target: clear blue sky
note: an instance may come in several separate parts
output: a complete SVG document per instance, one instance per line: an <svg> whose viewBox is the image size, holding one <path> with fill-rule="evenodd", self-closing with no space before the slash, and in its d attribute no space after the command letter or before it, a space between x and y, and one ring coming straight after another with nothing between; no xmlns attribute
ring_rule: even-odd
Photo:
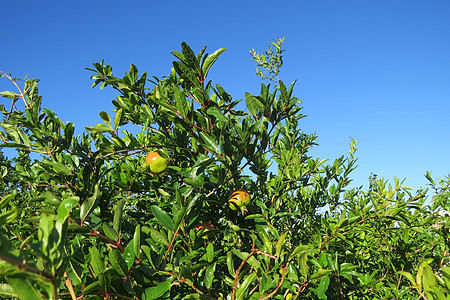
<svg viewBox="0 0 450 300"><path fill-rule="evenodd" d="M210 79L224 86L235 99L243 98L245 92L259 93L260 80L255 74L255 63L250 60L249 49L264 51L273 38L286 37L284 61L281 77L287 84L299 78L295 93L303 102L305 117L302 126L307 133L317 132L319 145L312 154L324 158L335 158L348 153L350 138L358 140L358 167L353 176L355 186L366 185L371 172L387 178L406 178L405 185L417 188L426 184L424 173L430 170L434 178L447 176L450 172L450 134L449 127L450 93L450 1L397 0L393 1L336 0L306 1L99 1L15 1L2 1L0 69L19 77L28 74L33 78L40 78L40 92L44 97L44 106L54 110L63 121L75 122L78 130L102 122L97 112L112 110L111 100L116 96L112 90L91 89L90 72L83 69L102 59L112 66L117 76L123 76L131 63L159 78L169 73L173 57L169 51L180 50L180 43L185 40L196 52L206 44L210 53L220 47L227 48L210 73ZM0 90L12 90L10 83L4 78L0 83Z"/></svg>

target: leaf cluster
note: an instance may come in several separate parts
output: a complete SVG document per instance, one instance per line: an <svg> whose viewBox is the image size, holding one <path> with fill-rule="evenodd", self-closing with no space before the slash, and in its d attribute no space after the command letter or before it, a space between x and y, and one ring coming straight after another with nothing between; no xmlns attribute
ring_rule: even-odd
<svg viewBox="0 0 450 300"><path fill-rule="evenodd" d="M311 156L310 151L316 144L316 135L301 131L302 103L294 94L295 82L287 84L278 78L283 51L280 39L271 44L277 49L262 55L252 53L254 60L269 71L271 84L262 83L259 95L245 93L244 100L236 100L220 85L207 80L210 69L225 49L221 48L208 55L204 47L197 54L185 43L181 43L181 52L172 52L176 59L169 74L163 78L151 77L132 64L123 77L115 77L111 66L102 61L87 69L92 72L93 86L113 88L117 94L112 112L99 112L102 123L86 127L82 134L75 136L75 123L63 123L53 111L42 107L36 79L18 79L2 73L19 91L1 93L12 104L8 109L1 104L0 147L6 152L14 151L12 160L0 155L0 293L2 297L29 299L404 299L446 299L448 286L449 224L447 216L450 181L444 180L434 181L430 174L426 175L436 195L428 205L426 189L412 192L395 178L393 186L383 178L371 177L369 190L350 188L351 173L356 167L356 141L351 140L349 153L331 161ZM156 149L169 159L169 166L163 174L153 175L145 164L145 154ZM227 197L240 188L251 194L251 202L245 210L231 210Z"/></svg>

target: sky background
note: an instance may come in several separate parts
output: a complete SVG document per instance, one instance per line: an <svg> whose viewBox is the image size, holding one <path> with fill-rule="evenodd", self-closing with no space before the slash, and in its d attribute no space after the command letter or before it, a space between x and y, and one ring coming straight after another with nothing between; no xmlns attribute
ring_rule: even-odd
<svg viewBox="0 0 450 300"><path fill-rule="evenodd" d="M311 152L315 157L334 159L349 152L350 137L358 141L358 167L353 174L353 186L367 188L370 173L392 180L394 176L405 180L405 185L416 189L427 184L424 173L430 171L434 178L442 178L450 174L449 148L450 144L449 118L450 96L450 1L389 0L367 1L361 0L229 1L27 1L15 0L0 3L1 24L0 70L21 77L40 78L39 89L44 98L43 106L55 111L63 121L75 122L78 134L85 128L102 122L97 113L114 109L111 101L116 95L112 89L92 89L91 73L84 69L102 60L111 65L116 76L121 78L133 63L142 71L161 78L169 73L174 58L170 51L180 51L180 43L185 40L197 53L205 44L209 53L221 47L227 48L210 72L209 79L220 84L236 99L243 99L245 92L259 94L261 80L255 74L256 65L249 53L252 48L262 53L274 38L285 37L284 65L280 74L281 79L288 84L298 78L294 94L303 101L303 113L309 116L300 124L305 133L317 133L319 145ZM14 90L14 86L5 78L0 78L0 90Z"/></svg>

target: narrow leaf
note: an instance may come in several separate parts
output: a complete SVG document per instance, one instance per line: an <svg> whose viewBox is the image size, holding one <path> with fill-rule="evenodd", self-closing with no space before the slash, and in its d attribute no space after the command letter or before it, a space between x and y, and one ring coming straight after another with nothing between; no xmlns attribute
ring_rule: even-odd
<svg viewBox="0 0 450 300"><path fill-rule="evenodd" d="M17 298L18 296L11 285L9 284L3 283L1 284L0 285L0 296L2 296L6 298Z"/></svg>
<svg viewBox="0 0 450 300"><path fill-rule="evenodd" d="M107 223L103 223L102 226L103 231L106 237L114 241L118 241L119 239L119 235L115 229L108 224Z"/></svg>
<svg viewBox="0 0 450 300"><path fill-rule="evenodd" d="M151 208L153 213L155 216L161 223L165 228L171 231L174 231L174 224L172 220L166 212L159 207L155 205L154 204Z"/></svg>
<svg viewBox="0 0 450 300"><path fill-rule="evenodd" d="M320 269L310 277L311 280L319 278L326 275L327 274L333 271L334 270L328 269Z"/></svg>
<svg viewBox="0 0 450 300"><path fill-rule="evenodd" d="M227 120L227 119L222 113L220 109L216 107L211 107L207 110L207 114L215 116L220 122L226 122Z"/></svg>
<svg viewBox="0 0 450 300"><path fill-rule="evenodd" d="M259 269L261 266L260 262L253 256L247 260L247 263L251 266L256 269ZM241 252L237 250L232 250L233 254L234 254L240 258L241 260L245 260L249 255L249 253L243 252Z"/></svg>
<svg viewBox="0 0 450 300"><path fill-rule="evenodd" d="M112 129L111 123L111 119L109 115L105 112L103 111L102 110L99 114L102 119L108 127Z"/></svg>
<svg viewBox="0 0 450 300"><path fill-rule="evenodd" d="M87 128L85 129L94 133L110 132L113 129L104 124L97 124L97 125L93 127L88 126L84 127Z"/></svg>
<svg viewBox="0 0 450 300"><path fill-rule="evenodd" d="M321 280L318 287L318 293L319 298L324 299L325 293L327 290L330 283L330 277L328 276L326 276L321 279Z"/></svg>
<svg viewBox="0 0 450 300"><path fill-rule="evenodd" d="M216 264L212 264L214 265L209 266L205 272L205 279L204 277L205 284L208 289L211 288L214 278L215 268L216 270Z"/></svg>
<svg viewBox="0 0 450 300"><path fill-rule="evenodd" d="M70 197L65 199L64 199L61 203L58 208L57 215L57 222L61 224L65 223L69 216L72 209L77 205L79 201L79 197Z"/></svg>
<svg viewBox="0 0 450 300"><path fill-rule="evenodd" d="M249 287L251 283L255 280L257 276L256 272L254 272L246 276L244 280L237 290L236 293L236 299L240 300L244 299L245 293Z"/></svg>
<svg viewBox="0 0 450 300"><path fill-rule="evenodd" d="M136 227L133 238L134 244L134 253L135 257L139 258L140 256L140 240L141 226L139 223Z"/></svg>
<svg viewBox="0 0 450 300"><path fill-rule="evenodd" d="M176 107L181 116L186 119L188 115L190 105L186 99L182 91L179 87L175 87L174 90L174 96Z"/></svg>
<svg viewBox="0 0 450 300"><path fill-rule="evenodd" d="M120 253L119 250L114 248L115 249L111 249L108 255L109 259L110 262L116 272L122 276L126 276L128 273L128 268L126 263L124 259Z"/></svg>
<svg viewBox="0 0 450 300"><path fill-rule="evenodd" d="M127 199L123 198L117 202L114 214L113 222L113 226L114 230L118 233L120 233L123 215L123 210Z"/></svg>
<svg viewBox="0 0 450 300"><path fill-rule="evenodd" d="M264 106L261 102L260 100L259 100L254 96L247 92L245 95L246 105L250 112L253 116L257 116L258 112L260 111L264 111Z"/></svg>
<svg viewBox="0 0 450 300"><path fill-rule="evenodd" d="M288 232L286 230L286 232L282 234L282 235L277 242L276 247L276 252L275 256L278 258L279 258L281 253L282 247L283 246L285 242L285 238Z"/></svg>
<svg viewBox="0 0 450 300"><path fill-rule="evenodd" d="M82 226L87 216L89 215L95 204L97 199L101 196L101 193L99 189L99 185L98 184L95 186L94 195L85 200L81 206L80 211L81 224Z"/></svg>
<svg viewBox="0 0 450 300"><path fill-rule="evenodd" d="M212 137L208 134L204 132L200 132L199 136L200 135L204 143L204 146L209 150L215 154L219 154L219 149L217 141Z"/></svg>
<svg viewBox="0 0 450 300"><path fill-rule="evenodd" d="M13 99L21 97L16 93L9 91L2 91L4 92L0 92L0 95L3 97Z"/></svg>
<svg viewBox="0 0 450 300"><path fill-rule="evenodd" d="M127 265L128 270L129 269L133 266L135 258L134 251L134 240L131 240L127 245L122 255Z"/></svg>
<svg viewBox="0 0 450 300"><path fill-rule="evenodd" d="M214 258L214 250L213 243L209 243L207 247L206 248L206 257L208 262L212 262Z"/></svg>
<svg viewBox="0 0 450 300"><path fill-rule="evenodd" d="M19 298L23 300L29 300L42 299L41 295L39 293L36 289L31 283L25 275L26 274L23 274L15 276L10 276L6 278L9 284L13 287L14 291L18 294Z"/></svg>
<svg viewBox="0 0 450 300"><path fill-rule="evenodd" d="M228 252L227 255L227 264L228 270L230 274L230 275L234 277L235 275L234 263L233 261L232 252Z"/></svg>
<svg viewBox="0 0 450 300"><path fill-rule="evenodd" d="M301 254L299 258L300 272L304 277L307 277L309 272L309 267L307 263L307 253L305 252Z"/></svg>
<svg viewBox="0 0 450 300"><path fill-rule="evenodd" d="M154 241L159 244L164 245L168 245L169 243L165 235L158 231L154 229L150 229L148 230L150 235L153 240Z"/></svg>
<svg viewBox="0 0 450 300"><path fill-rule="evenodd" d="M189 45L184 42L183 41L181 45L182 49L182 52L184 56L184 61L189 68L195 70L199 72L200 71L199 68L197 59L193 51L190 47Z"/></svg>
<svg viewBox="0 0 450 300"><path fill-rule="evenodd" d="M105 271L105 266L100 254L99 250L94 246L93 246L89 249L90 257L90 264L95 275L95 276L99 277L98 276Z"/></svg>
<svg viewBox="0 0 450 300"><path fill-rule="evenodd" d="M209 70L216 60L217 60L221 53L225 51L227 49L225 48L220 48L211 54L204 60L201 69L202 67L202 72L203 78L206 78L207 74L208 74Z"/></svg>
<svg viewBox="0 0 450 300"><path fill-rule="evenodd" d="M17 192L18 191L14 191L14 192L9 194L5 196L0 199L0 209L2 209L16 196Z"/></svg>
<svg viewBox="0 0 450 300"><path fill-rule="evenodd" d="M117 131L120 125L122 124L123 120L123 115L124 117L123 110L124 112L123 108L121 108L117 110L114 122L114 131Z"/></svg>
<svg viewBox="0 0 450 300"><path fill-rule="evenodd" d="M146 289L143 295L143 300L148 300L157 299L161 297L169 290L171 286L170 282L165 281L167 282L162 282L157 284L155 287L151 287Z"/></svg>

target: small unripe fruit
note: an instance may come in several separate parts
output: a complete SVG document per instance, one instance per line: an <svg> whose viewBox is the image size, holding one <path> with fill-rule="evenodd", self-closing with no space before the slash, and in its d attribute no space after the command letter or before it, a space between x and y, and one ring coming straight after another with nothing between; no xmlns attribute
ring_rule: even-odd
<svg viewBox="0 0 450 300"><path fill-rule="evenodd" d="M149 152L146 157L146 165L149 166L151 172L155 174L163 173L166 169L168 164L168 160L160 155L158 151L154 150Z"/></svg>
<svg viewBox="0 0 450 300"><path fill-rule="evenodd" d="M240 189L241 190L237 190L231 194L228 198L229 205L232 210L240 210L243 214L246 210L246 206L250 204L250 196L248 192L244 190Z"/></svg>

